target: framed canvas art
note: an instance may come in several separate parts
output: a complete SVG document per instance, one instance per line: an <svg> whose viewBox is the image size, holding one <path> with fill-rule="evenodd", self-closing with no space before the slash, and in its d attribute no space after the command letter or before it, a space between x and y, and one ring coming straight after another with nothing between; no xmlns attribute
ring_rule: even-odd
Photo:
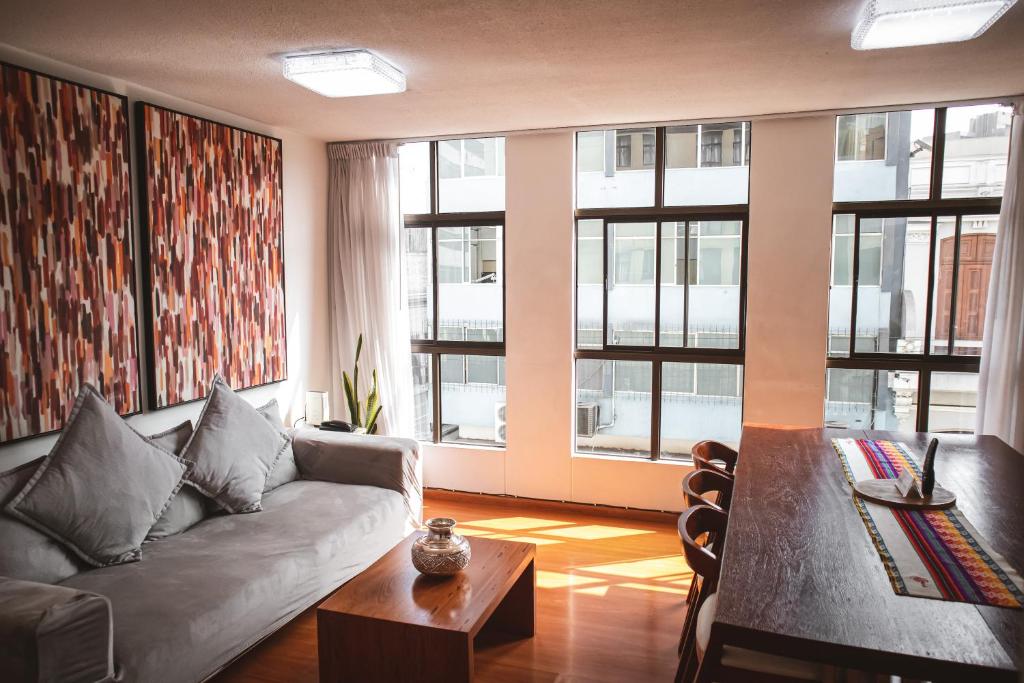
<svg viewBox="0 0 1024 683"><path fill-rule="evenodd" d="M233 389L244 389L286 379L286 331L283 248L282 140L142 102L136 104L144 263L143 267L149 353L149 395L151 408L157 409L204 398L215 374L220 373Z"/></svg>
<svg viewBox="0 0 1024 683"><path fill-rule="evenodd" d="M92 383L121 416L141 411L136 311L128 100L123 96L9 64L0 62L0 374L0 443L60 430L68 417L82 383Z"/></svg>

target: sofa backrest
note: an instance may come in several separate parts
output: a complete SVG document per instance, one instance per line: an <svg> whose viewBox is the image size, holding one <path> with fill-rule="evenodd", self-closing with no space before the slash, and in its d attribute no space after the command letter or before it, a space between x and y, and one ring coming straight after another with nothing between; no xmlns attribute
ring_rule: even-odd
<svg viewBox="0 0 1024 683"><path fill-rule="evenodd" d="M9 515L4 508L29 481L44 459L40 458L5 472L0 472L0 576L43 583L59 583L81 571L81 564L64 547L52 539Z"/></svg>

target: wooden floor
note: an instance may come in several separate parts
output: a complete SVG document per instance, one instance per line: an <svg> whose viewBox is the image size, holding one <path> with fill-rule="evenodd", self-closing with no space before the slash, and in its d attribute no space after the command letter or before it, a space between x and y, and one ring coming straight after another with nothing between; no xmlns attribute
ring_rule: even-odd
<svg viewBox="0 0 1024 683"><path fill-rule="evenodd" d="M673 516L641 513L639 519L583 509L563 508L528 501L427 492L425 517L450 516L458 520L462 534L537 543L536 635L532 639L479 646L475 655L476 681L503 683L564 683L672 681L677 661L675 653L684 612L684 601L692 575L682 558ZM219 683L244 681L312 683L318 680L315 614L311 609L213 679Z"/></svg>

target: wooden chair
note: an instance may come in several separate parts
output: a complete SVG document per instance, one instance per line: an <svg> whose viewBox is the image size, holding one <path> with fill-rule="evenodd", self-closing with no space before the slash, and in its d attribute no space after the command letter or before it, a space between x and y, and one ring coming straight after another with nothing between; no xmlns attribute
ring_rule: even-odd
<svg viewBox="0 0 1024 683"><path fill-rule="evenodd" d="M698 469L689 473L683 480L683 492L687 508L699 505L706 505L724 511L728 511L732 493L734 479L714 469Z"/></svg>
<svg viewBox="0 0 1024 683"><path fill-rule="evenodd" d="M734 476L738 455L736 451L719 442L706 440L695 444L690 451L697 469L711 469L730 477Z"/></svg>
<svg viewBox="0 0 1024 683"><path fill-rule="evenodd" d="M713 547L699 542L700 537L707 535L720 536L725 533L727 514L723 510L705 505L696 505L680 515L678 526L684 554L691 569L702 578L702 584L693 606L697 616L690 621L690 629L676 675L676 681L718 682L743 681L770 683L813 680L822 680L827 676L826 668L817 664L728 645L723 642L719 633L713 633L712 627L717 607L717 587L721 566L720 553Z"/></svg>
<svg viewBox="0 0 1024 683"><path fill-rule="evenodd" d="M733 479L714 470L693 470L684 477L682 486L687 509L699 505L705 505L722 510L727 511L732 491ZM691 581L686 600L687 608L686 616L679 640L678 651L681 654L686 644L686 638L691 628L691 622L695 615L694 603L701 583L696 576ZM704 545L721 544L724 540L724 536L709 536L703 538Z"/></svg>

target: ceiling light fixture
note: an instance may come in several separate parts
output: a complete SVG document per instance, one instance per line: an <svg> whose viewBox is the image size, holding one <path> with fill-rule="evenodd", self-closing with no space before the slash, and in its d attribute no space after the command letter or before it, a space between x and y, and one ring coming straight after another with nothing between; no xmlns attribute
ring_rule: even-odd
<svg viewBox="0 0 1024 683"><path fill-rule="evenodd" d="M965 41L980 36L1011 7L1015 4L1017 0L869 0L862 12L852 34L851 44L854 49L865 50Z"/></svg>
<svg viewBox="0 0 1024 683"><path fill-rule="evenodd" d="M406 88L405 75L397 68L371 52L360 49L285 56L283 72L285 78L324 96L333 98L405 92Z"/></svg>

